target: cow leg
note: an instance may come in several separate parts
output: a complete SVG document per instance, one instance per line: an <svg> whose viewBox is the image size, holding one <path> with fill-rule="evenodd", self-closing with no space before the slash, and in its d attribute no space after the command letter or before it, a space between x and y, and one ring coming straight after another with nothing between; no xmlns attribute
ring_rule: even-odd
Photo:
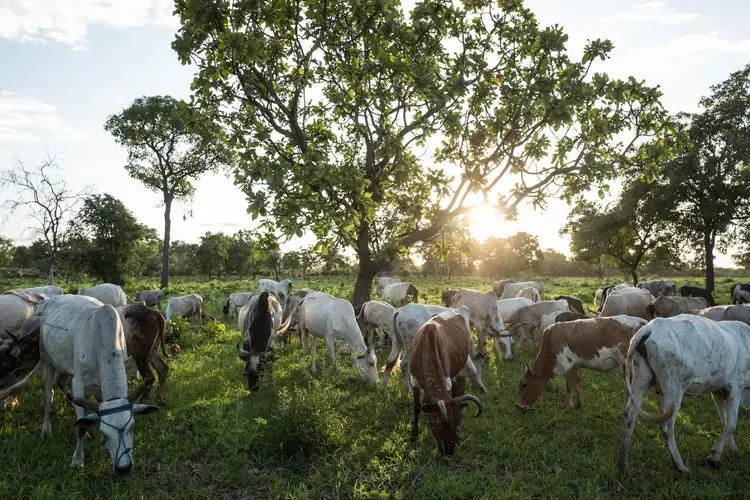
<svg viewBox="0 0 750 500"><path fill-rule="evenodd" d="M82 468L84 465L84 441L87 431L86 426L76 426L76 447L72 458L71 465L72 468ZM82 381L81 377L74 376L72 382L72 395L77 398L84 399L85 397L85 387ZM84 409L76 405L74 405L76 416L76 420L84 417L85 415Z"/></svg>
<svg viewBox="0 0 750 500"><path fill-rule="evenodd" d="M725 408L725 422L724 430L722 434L711 450L711 454L708 462L712 467L716 468L720 467L720 460L723 449L726 443L731 440L730 450L736 451L736 445L735 443L732 450L733 440L733 435L736 429L737 416L741 398L740 397L742 391L741 387L739 390L735 388L731 391L724 404Z"/></svg>
<svg viewBox="0 0 750 500"><path fill-rule="evenodd" d="M419 433L419 429L418 424L421 411L421 399L420 388L416 385L413 389L413 406L414 414L411 433L411 441L417 441Z"/></svg>
<svg viewBox="0 0 750 500"><path fill-rule="evenodd" d="M53 399L53 388L55 369L53 365L46 361L42 361L43 364L42 369L42 375L44 379L44 419L41 433L42 437L51 435L52 431L50 418L51 410L51 406Z"/></svg>
<svg viewBox="0 0 750 500"><path fill-rule="evenodd" d="M144 359L140 353L137 358L134 358L137 368L143 380L142 384L143 388L140 395L140 401L143 402L147 400L150 393L150 390L155 381L154 375L150 367L148 358Z"/></svg>
<svg viewBox="0 0 750 500"><path fill-rule="evenodd" d="M712 396L718 412L722 426L727 426L727 403L725 399L723 394L712 393ZM737 452L738 450L737 446L736 446L734 434L731 435L728 443L730 451Z"/></svg>
<svg viewBox="0 0 750 500"><path fill-rule="evenodd" d="M580 408L582 404L580 380L580 368L571 368L566 375L567 403L565 409L566 413L570 411L574 408L574 396L576 400L575 408Z"/></svg>
<svg viewBox="0 0 750 500"><path fill-rule="evenodd" d="M674 429L684 392L681 388L675 387L675 384L669 384L667 381L666 388L662 394L662 401L659 408L663 412L672 407L673 411L671 418L666 422L661 424L662 432L668 448L671 454L676 468L681 472L688 472L689 470L682 460L676 444L674 433Z"/></svg>
<svg viewBox="0 0 750 500"><path fill-rule="evenodd" d="M488 392L482 381L481 374L475 367L472 362L467 362L465 366L465 371L469 377L473 385L475 385L480 388L484 393Z"/></svg>
<svg viewBox="0 0 750 500"><path fill-rule="evenodd" d="M335 365L335 340L333 336L326 336L326 342L328 349L328 355L330 364L329 371L334 369Z"/></svg>
<svg viewBox="0 0 750 500"><path fill-rule="evenodd" d="M405 343L403 347L402 365L401 366L402 376L404 380L407 393L412 390L411 377L409 371L410 359L411 351L411 347L410 343Z"/></svg>
<svg viewBox="0 0 750 500"><path fill-rule="evenodd" d="M314 376L317 372L316 365L316 348L318 340L318 337L312 336L310 343L311 368L311 372Z"/></svg>
<svg viewBox="0 0 750 500"><path fill-rule="evenodd" d="M624 409L621 416L623 426L621 446L618 466L622 472L627 472L628 466L628 457L629 447L637 418L637 413L634 407L641 407L654 378L654 373L648 364L641 357L636 357L633 362L633 377L631 385L632 393L632 398L628 398Z"/></svg>
<svg viewBox="0 0 750 500"><path fill-rule="evenodd" d="M169 371L169 367L165 361L160 357L156 350L153 350L149 357L149 363L154 368L158 375L159 385L157 391L157 401L161 406L165 402L163 397L164 393L167 376ZM143 400L147 397L144 395Z"/></svg>
<svg viewBox="0 0 750 500"><path fill-rule="evenodd" d="M383 368L384 372L384 377L379 390L381 393L384 392L387 386L388 380L392 371L398 362L398 358L402 350L402 346L396 336L392 336L392 342L391 351L387 359L385 367Z"/></svg>

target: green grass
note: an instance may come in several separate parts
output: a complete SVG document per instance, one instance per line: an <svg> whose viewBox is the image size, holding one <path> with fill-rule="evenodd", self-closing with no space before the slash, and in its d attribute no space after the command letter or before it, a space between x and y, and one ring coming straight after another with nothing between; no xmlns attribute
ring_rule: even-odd
<svg viewBox="0 0 750 500"><path fill-rule="evenodd" d="M617 375L583 371L584 409L564 414L564 379L555 380L552 391L541 396L535 413L520 415L513 404L524 361L531 361L533 353L524 351L516 362L486 366L483 379L491 392L480 396L485 405L485 415L475 419L473 406L466 412L461 426L460 444L454 459L442 459L423 419L418 443L408 442L412 411L400 377L394 376L384 396L357 379L346 355L338 355L336 369L329 370L325 343L318 343L319 376L300 371L301 351L296 340L279 357L257 393L251 395L244 389L240 362L233 349L240 335L231 321L226 326L213 324L201 329L191 326L180 328L182 356L172 361L164 408L158 413L138 418L136 428L135 470L127 477L116 477L110 472L111 462L95 436L86 442L86 465L81 471L68 468L75 444L72 409L57 392L52 415L53 437L40 438L43 410L41 383L38 379L19 398L19 406L0 413L0 499L27 498L84 498L94 496L110 498L504 498L537 497L575 498L634 497L742 497L746 488L745 473L750 467L747 411L741 410L737 438L740 454L724 453L722 470L711 470L704 461L722 429L710 396L685 399L676 430L678 447L691 472L687 477L675 472L659 428L638 422L630 454L630 473L622 477L616 470L621 428L619 416L625 401L623 383ZM198 292L205 296L209 313L219 317L227 293L253 287L249 282L184 282L173 285L171 293ZM442 289L463 286L489 291L491 279L461 278L452 280L414 279L421 292L420 302L438 303ZM562 293L580 296L592 306L594 290L604 282L596 279L543 278L547 295ZM349 298L354 283L347 278L295 282L295 288L306 286ZM719 280L717 300L727 302L729 284ZM134 283L125 290L130 294L154 283ZM387 348L378 351L379 365L384 364ZM700 278L676 281L700 285ZM9 286L20 287L29 283L14 282Z"/></svg>

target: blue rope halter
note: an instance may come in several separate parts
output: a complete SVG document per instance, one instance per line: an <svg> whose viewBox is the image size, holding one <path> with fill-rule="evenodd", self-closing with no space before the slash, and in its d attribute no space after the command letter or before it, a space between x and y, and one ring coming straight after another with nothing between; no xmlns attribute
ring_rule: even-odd
<svg viewBox="0 0 750 500"><path fill-rule="evenodd" d="M128 448L125 443L124 435L125 429L133 419L133 414L132 412L133 406L132 402L124 405L109 409L100 410L95 413L100 417L100 422L116 430L118 434L118 445L114 463L115 469L124 455L128 456L132 465L133 461L132 452L133 447ZM113 414L118 413L124 411L131 411L130 416L122 428L113 425L105 421L102 417ZM125 449L121 454L120 451L121 448Z"/></svg>

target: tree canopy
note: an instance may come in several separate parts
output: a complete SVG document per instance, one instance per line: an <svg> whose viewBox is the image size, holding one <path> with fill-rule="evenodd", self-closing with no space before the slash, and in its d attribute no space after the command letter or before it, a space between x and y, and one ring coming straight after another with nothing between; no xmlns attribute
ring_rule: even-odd
<svg viewBox="0 0 750 500"><path fill-rule="evenodd" d="M603 189L636 154L659 155L660 150L639 151L638 141L661 131L666 114L659 103L660 92L634 79L615 80L593 70L595 62L606 58L613 45L607 41L591 41L580 56L571 58L565 48L567 37L559 26L542 28L521 1L417 2L408 13L399 0L329 0L218 2L178 0L175 7L182 25L173 44L182 62L198 66L192 87L196 103L220 117L229 130L229 140L242 156L235 180L247 196L252 215L273 220L273 226L289 237L310 229L323 244L339 243L355 250L360 268L353 301L356 307L369 298L373 276L406 248L437 236L448 221L471 210L469 194L478 193L511 215L524 199L541 206L549 193L560 191L569 198L596 185Z"/></svg>

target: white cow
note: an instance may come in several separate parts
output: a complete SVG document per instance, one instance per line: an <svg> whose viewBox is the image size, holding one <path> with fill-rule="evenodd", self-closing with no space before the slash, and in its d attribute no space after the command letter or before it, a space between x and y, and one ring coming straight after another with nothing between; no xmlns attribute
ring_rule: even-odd
<svg viewBox="0 0 750 500"><path fill-rule="evenodd" d="M397 283L401 281L399 278L388 277L382 276L384 277L376 277L376 296L382 297L383 291L386 286Z"/></svg>
<svg viewBox="0 0 750 500"><path fill-rule="evenodd" d="M13 333L20 329L25 320L32 316L35 306L46 299L43 295L11 290L0 294L0 338L4 338L8 331Z"/></svg>
<svg viewBox="0 0 750 500"><path fill-rule="evenodd" d="M524 307L533 304L534 302L527 298L512 298L510 299L505 299L497 300L498 312L505 323L513 324L517 322L516 316L518 311Z"/></svg>
<svg viewBox="0 0 750 500"><path fill-rule="evenodd" d="M165 316L165 320L169 323L171 318L174 314L178 314L182 318L186 318L191 317L201 325L204 307L203 299L200 295L194 294L190 294L179 297L170 297L168 300L168 304Z"/></svg>
<svg viewBox="0 0 750 500"><path fill-rule="evenodd" d="M42 286L23 289L18 291L40 294L44 295L48 297L58 296L63 294L62 288L58 286L48 285L50 286Z"/></svg>
<svg viewBox="0 0 750 500"><path fill-rule="evenodd" d="M603 305L603 303L604 297L603 299L604 290L600 288L596 290L595 295L595 305L598 307L602 305Z"/></svg>
<svg viewBox="0 0 750 500"><path fill-rule="evenodd" d="M250 299L256 292L240 292L238 293L231 293L228 298L227 304L224 306L223 311L224 315L231 317L231 315L236 314L237 309L241 308L247 304Z"/></svg>
<svg viewBox="0 0 750 500"><path fill-rule="evenodd" d="M285 279L279 282L268 279L260 279L258 283L259 285L259 292L267 291L275 296L278 301L283 307L286 303L287 298L291 292L292 288L292 281L288 279Z"/></svg>
<svg viewBox="0 0 750 500"><path fill-rule="evenodd" d="M399 355L404 352L400 363L407 391L411 391L411 382L408 375L411 353L412 342L419 329L433 316L449 312L460 313L469 321L471 314L468 307L464 306L457 309L452 309L438 306L422 304L408 304L397 309L393 316L393 328L392 347L384 369L384 378L379 389L381 393L386 389L389 377L394 368L399 365ZM471 381L485 392L487 391L481 379L485 356L485 353L475 353L474 342L470 342L470 358L465 370Z"/></svg>
<svg viewBox="0 0 750 500"><path fill-rule="evenodd" d="M645 281L637 284L637 288L648 290L656 298L663 295L668 296L672 296L677 295L677 286L672 280L654 280L650 281Z"/></svg>
<svg viewBox="0 0 750 500"><path fill-rule="evenodd" d="M542 285L537 282L520 282L518 283L510 283L506 284L501 295L500 299L507 299L516 297L518 293L525 288L530 287L535 288L539 293L540 297L544 297L544 289Z"/></svg>
<svg viewBox="0 0 750 500"><path fill-rule="evenodd" d="M399 282L387 285L383 290L383 298L389 303L396 307L402 307L411 301L418 304L418 290L411 282Z"/></svg>
<svg viewBox="0 0 750 500"><path fill-rule="evenodd" d="M654 299L653 295L649 291L640 289L633 287L629 287L613 291L607 296L598 317L609 317L621 315L627 315L641 318L648 321L650 319L647 309Z"/></svg>
<svg viewBox="0 0 750 500"><path fill-rule="evenodd" d="M657 318L637 332L631 341L627 356L625 382L628 399L622 414L623 429L619 468L626 472L628 465L628 450L637 417L640 416L649 423L659 424L677 469L683 472L689 471L681 458L675 441L674 428L684 393L694 395L712 393L724 431L711 450L709 464L718 468L724 446L728 443L731 451L738 451L734 439L738 410L744 388L750 387L750 327L744 323L733 321L718 322L692 315L684 314L670 318ZM661 414L646 413L641 406L648 391L657 384L661 391L657 396ZM633 372L632 385L630 377L631 367Z"/></svg>
<svg viewBox="0 0 750 500"><path fill-rule="evenodd" d="M127 391L127 380L124 363L127 356L125 335L117 311L110 305L105 305L95 299L84 296L62 295L41 303L36 309L35 315L41 316L41 328L40 341L44 353L40 362L45 383L45 410L42 436L51 435L50 414L54 376L56 372L65 378L72 377L72 394L65 394L75 406L77 443L70 467L81 468L84 463L84 439L87 427L98 422L103 444L108 448L115 473L128 473L134 465L133 449L134 445L133 432L134 414L148 414L160 409L155 406L131 403L144 391L144 383L130 395ZM86 398L87 392L95 394L102 402L97 403ZM85 416L84 408L95 412ZM67 383L61 381L60 386L64 387Z"/></svg>
<svg viewBox="0 0 750 500"><path fill-rule="evenodd" d="M104 304L108 304L116 307L119 306L123 306L127 304L127 299L126 295L120 286L109 283L103 283L91 288L80 288L77 295L92 297L98 300Z"/></svg>
<svg viewBox="0 0 750 500"><path fill-rule="evenodd" d="M564 299L550 301L541 301L519 309L516 314L516 321L513 327L513 334L519 336L519 340L516 343L516 349L520 348L524 343L526 339L530 337L534 343L534 347L538 348L541 340L541 334L543 331L540 327L543 316L556 312L564 312L569 311L569 303Z"/></svg>
<svg viewBox="0 0 750 500"><path fill-rule="evenodd" d="M536 303L541 301L541 297L537 289L532 287L526 287L518 292L515 298L527 298L531 300Z"/></svg>
<svg viewBox="0 0 750 500"><path fill-rule="evenodd" d="M348 301L320 292L310 292L299 305L299 329L302 336L303 358L301 364L304 370L304 358L307 354L308 335L312 335L310 347L311 361L311 373L316 374L315 352L318 339L325 339L328 347L329 358L332 365L335 360L334 340L341 340L347 343L352 350L353 360L353 365L360 370L363 378L369 384L376 385L378 380L376 356L374 350L367 348L356 319L353 307Z"/></svg>
<svg viewBox="0 0 750 500"><path fill-rule="evenodd" d="M498 310L496 294L492 292L480 292L468 289L461 289L452 297L452 307L458 308L464 305L468 307L471 313L470 320L472 325L476 330L479 343L479 351L485 352L487 338L491 336L494 340L493 344L499 360L503 350L505 360L513 359L511 337L504 330L504 322ZM499 347L502 343L503 348Z"/></svg>
<svg viewBox="0 0 750 500"><path fill-rule="evenodd" d="M381 301L376 301L372 300L364 303L357 317L357 320L363 333L367 339L367 343L371 348L373 345L375 331L377 330L382 340L385 340L386 335L392 338L393 315L396 309L391 305Z"/></svg>

